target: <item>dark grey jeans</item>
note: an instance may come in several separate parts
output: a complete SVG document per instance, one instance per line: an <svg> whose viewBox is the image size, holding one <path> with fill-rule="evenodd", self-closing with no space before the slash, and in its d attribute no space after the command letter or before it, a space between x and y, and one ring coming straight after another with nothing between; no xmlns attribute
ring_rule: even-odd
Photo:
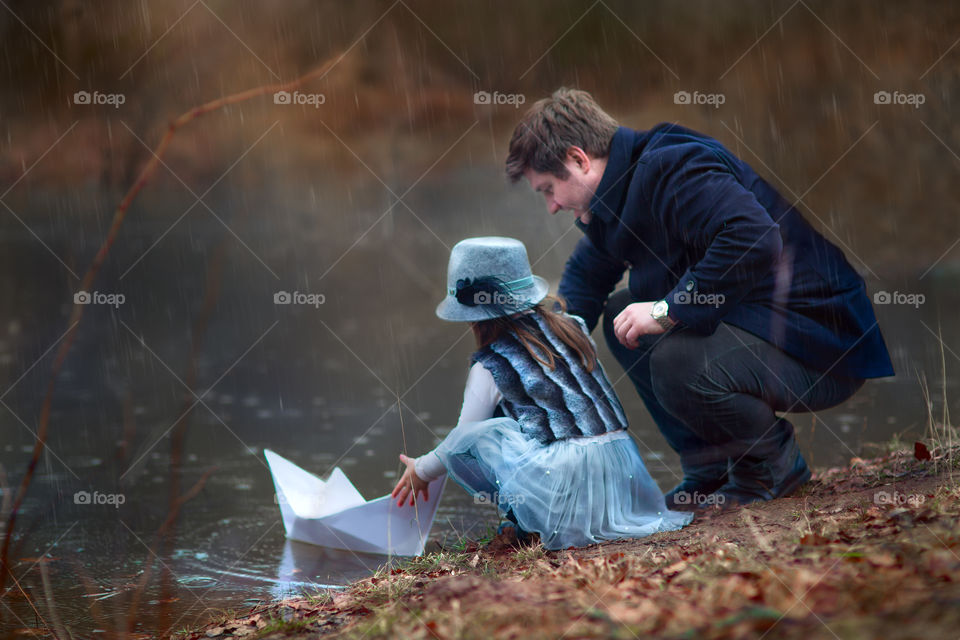
<svg viewBox="0 0 960 640"><path fill-rule="evenodd" d="M641 336L639 349L629 349L620 344L613 332L613 319L633 300L625 289L610 295L604 314L603 331L609 348L627 373L667 442L680 456L685 475L694 475L697 467L710 466L724 470L728 459L735 461L742 456L773 456L793 434L793 426L776 413L817 411L837 405L852 396L863 385L863 379L831 375L809 368L770 343L739 328L722 323L712 335L703 335L682 327L654 336Z"/></svg>

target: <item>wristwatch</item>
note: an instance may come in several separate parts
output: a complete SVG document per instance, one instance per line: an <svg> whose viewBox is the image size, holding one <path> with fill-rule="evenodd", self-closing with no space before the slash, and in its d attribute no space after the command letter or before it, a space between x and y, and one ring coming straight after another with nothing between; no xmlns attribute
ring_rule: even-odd
<svg viewBox="0 0 960 640"><path fill-rule="evenodd" d="M651 310L651 317L659 323L665 330L669 330L677 323L669 317L669 306L665 299L659 301L655 302Z"/></svg>

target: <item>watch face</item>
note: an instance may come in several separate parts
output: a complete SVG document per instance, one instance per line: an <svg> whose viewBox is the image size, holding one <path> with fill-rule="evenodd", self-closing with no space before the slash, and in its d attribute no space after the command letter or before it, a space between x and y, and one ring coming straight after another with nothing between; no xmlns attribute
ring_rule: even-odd
<svg viewBox="0 0 960 640"><path fill-rule="evenodd" d="M663 317L667 314L668 306L665 301L658 301L653 306L651 315L655 318Z"/></svg>

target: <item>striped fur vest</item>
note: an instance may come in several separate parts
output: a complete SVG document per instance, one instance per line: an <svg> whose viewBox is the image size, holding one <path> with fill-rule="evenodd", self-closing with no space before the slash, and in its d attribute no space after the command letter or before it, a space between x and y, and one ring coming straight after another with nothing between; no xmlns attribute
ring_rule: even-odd
<svg viewBox="0 0 960 640"><path fill-rule="evenodd" d="M480 362L491 374L503 397L500 406L505 416L516 420L524 433L544 443L566 438L601 434L626 428L627 423L621 404L599 362L591 373L586 370L569 347L550 331L542 317L536 312L521 317L520 321L536 335L544 338L563 358L555 358L556 367L553 371L533 357L513 333L508 333L473 354L472 362ZM574 318L585 332L580 318L569 316Z"/></svg>

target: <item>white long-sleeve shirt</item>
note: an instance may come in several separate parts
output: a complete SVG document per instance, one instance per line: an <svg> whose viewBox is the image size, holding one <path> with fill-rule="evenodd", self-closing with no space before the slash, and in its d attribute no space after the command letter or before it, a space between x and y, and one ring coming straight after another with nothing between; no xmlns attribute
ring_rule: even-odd
<svg viewBox="0 0 960 640"><path fill-rule="evenodd" d="M497 387L491 374L480 362L473 364L468 374L458 425L485 420L492 417L497 406L502 399L502 395ZM417 458L415 462L415 471L418 477L425 481L432 481L447 472L435 449L430 452Z"/></svg>

